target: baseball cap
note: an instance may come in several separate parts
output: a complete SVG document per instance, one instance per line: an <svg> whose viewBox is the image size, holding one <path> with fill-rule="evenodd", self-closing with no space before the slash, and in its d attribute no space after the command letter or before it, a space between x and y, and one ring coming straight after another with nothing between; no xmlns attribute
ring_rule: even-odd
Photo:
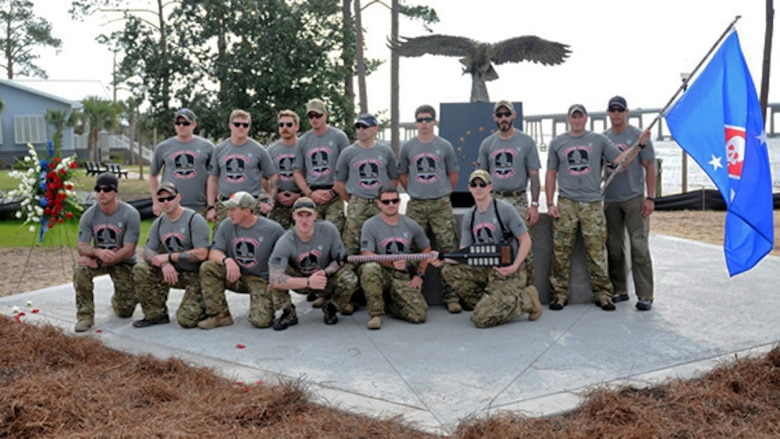
<svg viewBox="0 0 780 439"><path fill-rule="evenodd" d="M489 173L485 170L481 169L477 169L470 174L468 182L470 183L477 179L480 179L486 183L490 183L490 177Z"/></svg>
<svg viewBox="0 0 780 439"><path fill-rule="evenodd" d="M306 105L306 113L313 112L317 113L322 114L327 111L326 103L321 100L316 98L308 101Z"/></svg>
<svg viewBox="0 0 780 439"><path fill-rule="evenodd" d="M580 112L584 115L588 114L586 109L585 108L582 104L574 104L569 107L568 112L567 111L568 116L572 116L575 112Z"/></svg>
<svg viewBox="0 0 780 439"><path fill-rule="evenodd" d="M364 113L359 115L355 122L356 125L361 124L365 125L369 127L377 126L378 124L376 117L369 113Z"/></svg>
<svg viewBox="0 0 780 439"><path fill-rule="evenodd" d="M293 213L307 212L312 214L316 212L316 205L313 200L307 197L299 197L295 202L293 206Z"/></svg>
<svg viewBox="0 0 780 439"><path fill-rule="evenodd" d="M254 209L257 204L257 200L249 193L244 191L238 191L240 192L233 193L228 200L223 201L222 205L228 209L239 207L250 209Z"/></svg>
<svg viewBox="0 0 780 439"><path fill-rule="evenodd" d="M515 110L512 103L510 101L506 100L499 100L494 106L493 112L494 112L498 111L501 107L505 107L511 111L514 112Z"/></svg>
<svg viewBox="0 0 780 439"><path fill-rule="evenodd" d="M614 105L621 107L624 111L627 107L626 99L621 96L614 96L609 100L607 108L609 109L610 108Z"/></svg>
<svg viewBox="0 0 780 439"><path fill-rule="evenodd" d="M116 176L112 173L101 173L98 177L97 176L95 190L100 187L108 187L116 191L118 190L118 180Z"/></svg>
<svg viewBox="0 0 780 439"><path fill-rule="evenodd" d="M162 182L155 193L159 195L160 192L165 191L169 192L170 194L174 195L178 194L178 190L173 182Z"/></svg>
<svg viewBox="0 0 780 439"><path fill-rule="evenodd" d="M177 118L182 117L191 123L196 121L197 118L194 112L188 109L184 108L182 108L176 112L174 116L174 120L179 119Z"/></svg>

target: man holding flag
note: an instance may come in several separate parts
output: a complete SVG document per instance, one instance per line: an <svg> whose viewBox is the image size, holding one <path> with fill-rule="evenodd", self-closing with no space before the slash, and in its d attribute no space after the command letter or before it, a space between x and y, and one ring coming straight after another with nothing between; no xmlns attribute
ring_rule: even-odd
<svg viewBox="0 0 780 439"><path fill-rule="evenodd" d="M733 276L751 269L773 248L774 232L773 217L772 182L761 110L753 82L742 53L736 31L730 33L704 70L666 115L667 124L674 139L703 169L717 187L727 205L724 251L729 274Z"/></svg>

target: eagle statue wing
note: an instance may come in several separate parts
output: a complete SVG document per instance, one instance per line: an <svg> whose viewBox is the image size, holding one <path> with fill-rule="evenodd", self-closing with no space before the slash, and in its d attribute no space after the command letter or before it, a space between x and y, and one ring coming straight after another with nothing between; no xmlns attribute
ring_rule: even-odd
<svg viewBox="0 0 780 439"><path fill-rule="evenodd" d="M528 61L545 65L555 65L563 63L570 53L569 46L559 43L543 39L536 36L521 36L508 39L491 45L490 56L490 60L494 63L498 65L505 63L516 63L524 61Z"/></svg>
<svg viewBox="0 0 780 439"><path fill-rule="evenodd" d="M453 56L467 56L473 52L479 43L471 39L457 36L441 35L430 35L410 38L402 37L398 40L388 40L388 47L397 52L399 56L410 57L417 57L428 54L434 55Z"/></svg>

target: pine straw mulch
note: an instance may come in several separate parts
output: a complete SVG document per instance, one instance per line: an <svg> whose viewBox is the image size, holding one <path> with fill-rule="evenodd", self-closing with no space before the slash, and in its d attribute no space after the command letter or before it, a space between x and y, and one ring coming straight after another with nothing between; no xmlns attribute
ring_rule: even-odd
<svg viewBox="0 0 780 439"><path fill-rule="evenodd" d="M241 384L219 377L209 369L192 367L177 359L159 360L148 355L134 356L112 350L90 337L67 336L55 327L20 324L7 317L0 317L0 337L3 353L0 357L0 438L56 437L61 438L166 438L189 437L212 438L430 438L434 436L411 430L396 419L375 420L317 406L301 382L286 382L271 387L261 383ZM698 380L673 380L655 387L643 389L594 390L581 408L570 415L539 419L525 418L508 414L464 420L453 436L464 439L507 438L759 438L780 437L780 347L762 357L743 359L719 367Z"/></svg>

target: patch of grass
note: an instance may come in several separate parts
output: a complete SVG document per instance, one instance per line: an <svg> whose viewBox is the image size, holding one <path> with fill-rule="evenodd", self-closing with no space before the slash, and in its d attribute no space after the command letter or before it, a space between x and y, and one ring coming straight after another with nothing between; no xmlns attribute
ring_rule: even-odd
<svg viewBox="0 0 780 439"><path fill-rule="evenodd" d="M129 196L136 199L140 196L149 197L148 168L145 166L144 173L145 180L141 180L137 178L121 178L119 186L120 196ZM95 184L95 176L88 176L81 168L73 177L70 181L74 184L76 190L83 191L92 191ZM10 171L5 170L0 172L0 190L8 191L18 188L19 181L9 175ZM138 172L138 166L130 166L122 169L127 169L132 172Z"/></svg>
<svg viewBox="0 0 780 439"><path fill-rule="evenodd" d="M59 224L45 234L43 243L39 243L39 228L36 227L35 232L29 232L30 223L26 225L20 220L4 221L0 222L0 247L28 247L35 245L46 247L55 247L64 246L76 249L78 234L78 222L74 220ZM153 221L150 219L141 221L141 232L138 245L142 247L145 243Z"/></svg>

